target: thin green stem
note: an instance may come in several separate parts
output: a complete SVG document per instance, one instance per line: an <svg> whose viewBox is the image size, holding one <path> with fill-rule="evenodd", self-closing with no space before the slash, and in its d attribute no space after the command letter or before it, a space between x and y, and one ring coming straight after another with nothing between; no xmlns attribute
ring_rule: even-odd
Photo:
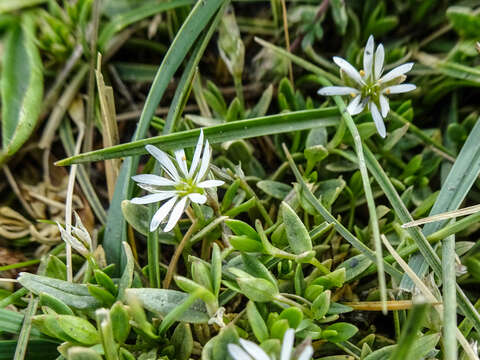
<svg viewBox="0 0 480 360"><path fill-rule="evenodd" d="M443 339L444 351L443 358L447 360L457 360L457 346L456 333L457 329L456 294L455 250L455 235L451 235L443 240L442 251L443 298Z"/></svg>

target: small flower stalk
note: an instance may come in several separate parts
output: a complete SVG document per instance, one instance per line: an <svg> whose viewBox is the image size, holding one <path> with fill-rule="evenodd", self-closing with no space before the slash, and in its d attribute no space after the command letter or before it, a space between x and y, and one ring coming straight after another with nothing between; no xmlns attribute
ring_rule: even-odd
<svg viewBox="0 0 480 360"><path fill-rule="evenodd" d="M387 96L389 95L409 92L417 88L414 84L403 84L406 79L405 74L411 70L414 64L413 62L406 63L396 67L383 75L384 71L384 62L385 54L383 45L379 44L375 51L374 37L370 35L365 48L363 58L363 70L358 71L347 61L339 57L333 57L333 61L340 67L340 74L346 86L329 86L321 88L317 93L323 96L348 95L352 97L347 109L349 115L355 115L360 113L366 108L370 111L378 132L380 136L384 138L386 134L384 119L390 111L389 102Z"/></svg>
<svg viewBox="0 0 480 360"><path fill-rule="evenodd" d="M93 249L92 241L90 235L87 230L84 226L80 218L76 212L74 212L75 222L75 226L71 226L71 233L69 233L57 222L58 227L63 241L68 244L79 253L86 258L92 253Z"/></svg>
<svg viewBox="0 0 480 360"><path fill-rule="evenodd" d="M146 149L160 164L166 176L161 176L153 174L146 174L136 175L132 177L139 187L151 193L142 197L133 198L131 202L135 204L148 204L158 202L164 202L151 219L150 228L151 232L155 231L163 221L167 222L162 232L168 232L172 230L179 220L190 202L201 204L206 203L207 199L204 191L208 188L214 188L224 184L222 180L207 179L211 156L211 149L207 139L204 144L204 136L203 131L201 131L189 169L184 149L174 151L175 162L166 153L152 145L146 145Z"/></svg>
<svg viewBox="0 0 480 360"><path fill-rule="evenodd" d="M288 329L285 333L282 343L281 351L279 356L274 355L271 357L258 345L250 341L242 339L239 339L240 346L236 344L228 344L228 350L231 357L235 360L311 360L314 352L313 348L308 340L299 345L294 350L294 341L295 333L294 329Z"/></svg>

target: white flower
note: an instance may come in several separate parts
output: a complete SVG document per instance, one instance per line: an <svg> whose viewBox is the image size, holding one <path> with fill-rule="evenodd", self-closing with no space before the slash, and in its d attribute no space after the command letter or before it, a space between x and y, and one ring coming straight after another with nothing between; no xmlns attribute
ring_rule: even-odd
<svg viewBox="0 0 480 360"><path fill-rule="evenodd" d="M88 232L84 226L80 218L76 212L74 212L75 220L75 226L71 226L71 233L69 233L57 222L58 227L61 235L62 240L68 244L83 256L86 257L92 252L92 241L90 236Z"/></svg>
<svg viewBox="0 0 480 360"><path fill-rule="evenodd" d="M285 333L283 340L280 356L271 358L260 346L248 340L240 339L239 340L241 346L234 344L228 344L228 350L231 357L235 360L311 360L313 353L313 348L310 344L303 343L298 346L295 352L293 352L294 338L294 329L288 329Z"/></svg>
<svg viewBox="0 0 480 360"><path fill-rule="evenodd" d="M134 175L132 179L138 183L138 186L152 193L141 197L132 198L131 202L137 204L147 204L156 202L165 201L152 217L150 225L150 231L155 231L164 220L169 216L167 223L163 231L166 232L171 231L182 215L187 206L189 201L200 204L204 204L207 199L204 193L206 188L221 186L225 182L218 180L204 180L208 172L211 155L211 149L207 139L203 145L204 134L201 130L189 170L188 168L184 149L174 151L175 159L175 164L165 152L152 145L146 145L146 150L158 161L167 177L151 174Z"/></svg>
<svg viewBox="0 0 480 360"><path fill-rule="evenodd" d="M383 120L387 115L390 109L388 100L386 95L403 93L411 91L417 87L413 84L402 84L406 78L404 74L411 70L413 66L413 62L403 64L391 70L382 76L384 69L384 58L385 56L383 44L379 44L376 50L374 48L374 37L371 35L368 40L364 51L363 62L364 69L359 72L347 61L339 57L334 57L333 60L341 69L341 75L347 86L330 86L322 88L318 91L319 95L327 96L340 95L349 95L354 99L348 104L347 111L352 115L356 115L363 111L367 105L380 136L385 137L386 133L385 125Z"/></svg>

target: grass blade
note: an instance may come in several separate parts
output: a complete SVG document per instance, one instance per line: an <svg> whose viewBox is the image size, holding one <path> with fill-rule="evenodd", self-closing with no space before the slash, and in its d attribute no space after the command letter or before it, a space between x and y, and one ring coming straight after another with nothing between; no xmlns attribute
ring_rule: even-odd
<svg viewBox="0 0 480 360"><path fill-rule="evenodd" d="M337 108L326 108L293 112L262 117L232 122L204 128L203 130L210 143L219 143L236 139L243 139L273 134L309 129L315 127L334 126L339 124L339 116ZM200 129L194 129L167 135L154 137L119 145L109 148L94 151L82 154L58 161L56 164L62 166L78 163L88 162L128 156L146 154L145 145L150 144L157 146L163 150L170 150L178 148L190 147L195 146L199 135Z"/></svg>
<svg viewBox="0 0 480 360"><path fill-rule="evenodd" d="M455 251L455 236L451 235L444 239L442 243L442 249L443 293L443 332L444 358L450 360L457 360L457 348L456 333L457 329L456 294L456 279L455 260L456 256Z"/></svg>
<svg viewBox="0 0 480 360"><path fill-rule="evenodd" d="M35 314L37 309L39 299L31 297L29 304L27 308L24 316L22 328L19 336L17 345L14 356L14 360L23 360L25 357L31 330L32 324L32 318Z"/></svg>

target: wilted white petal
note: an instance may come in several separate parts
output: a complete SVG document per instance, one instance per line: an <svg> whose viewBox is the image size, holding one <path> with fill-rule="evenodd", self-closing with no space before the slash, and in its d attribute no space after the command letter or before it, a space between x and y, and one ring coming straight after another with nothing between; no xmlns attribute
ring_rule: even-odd
<svg viewBox="0 0 480 360"><path fill-rule="evenodd" d="M363 59L363 63L365 75L364 78L367 80L372 72L373 61L374 51L374 40L373 35L370 35L368 39L367 43L365 47Z"/></svg>
<svg viewBox="0 0 480 360"><path fill-rule="evenodd" d="M388 94L396 94L403 93L415 90L416 89L416 85L412 84L400 84L398 85L394 85L387 88L382 91L383 93Z"/></svg>
<svg viewBox="0 0 480 360"><path fill-rule="evenodd" d="M299 355L298 360L310 360L312 356L314 351L312 346L308 346L302 351L303 352Z"/></svg>
<svg viewBox="0 0 480 360"><path fill-rule="evenodd" d="M239 341L245 351L256 360L270 360L269 356L268 356L262 348L256 344L250 341L242 339L239 339Z"/></svg>
<svg viewBox="0 0 480 360"><path fill-rule="evenodd" d="M252 360L252 359L245 350L244 350L239 346L235 344L228 344L228 350L231 357L235 360Z"/></svg>
<svg viewBox="0 0 480 360"><path fill-rule="evenodd" d="M157 229L158 227L165 218L167 216L177 200L177 196L175 196L168 201L163 204L156 212L152 218L150 225L150 230L151 232Z"/></svg>
<svg viewBox="0 0 480 360"><path fill-rule="evenodd" d="M206 196L202 194L196 193L192 193L188 194L188 197L192 202L200 204L204 204L207 200Z"/></svg>
<svg viewBox="0 0 480 360"><path fill-rule="evenodd" d="M218 180L206 180L197 184L198 187L203 188L215 187L220 186L224 184L224 181Z"/></svg>
<svg viewBox="0 0 480 360"><path fill-rule="evenodd" d="M280 360L290 360L291 354L293 349L294 339L294 330L292 329L287 329L287 331L286 331L283 339L281 351Z"/></svg>
<svg viewBox="0 0 480 360"><path fill-rule="evenodd" d="M146 195L142 197L136 197L130 200L131 203L136 204L148 204L162 201L170 198L176 195L176 191L174 190L172 191L168 191L150 194Z"/></svg>
<svg viewBox="0 0 480 360"><path fill-rule="evenodd" d="M173 180L178 181L179 181L180 178L177 170L167 154L153 145L146 145L146 150L159 161L162 167L169 175Z"/></svg>
<svg viewBox="0 0 480 360"><path fill-rule="evenodd" d="M318 90L318 94L324 96L343 95L358 94L359 90L356 89L351 87L333 86L327 86L329 87L324 87Z"/></svg>
<svg viewBox="0 0 480 360"><path fill-rule="evenodd" d="M202 158L201 161L200 168L195 178L195 182L199 182L200 181L204 178L209 167L210 159L211 155L211 151L208 140L206 140Z"/></svg>
<svg viewBox="0 0 480 360"><path fill-rule="evenodd" d="M359 72L349 63L345 60L339 57L333 57L334 62L353 80L357 82L358 84L363 85L365 84Z"/></svg>
<svg viewBox="0 0 480 360"><path fill-rule="evenodd" d="M187 177L188 175L187 165L185 152L184 149L179 149L174 152L175 157L178 165L183 175L183 176Z"/></svg>
<svg viewBox="0 0 480 360"><path fill-rule="evenodd" d="M176 183L173 181L164 177L158 176L160 175L148 174L141 174L139 175L132 176L132 181L133 179L136 183L137 182L150 185L161 186L174 186Z"/></svg>
<svg viewBox="0 0 480 360"><path fill-rule="evenodd" d="M83 224L77 212L74 212L75 222L75 226L72 227L72 232L78 237L80 241L84 243L90 251L92 248L92 241L89 233Z"/></svg>
<svg viewBox="0 0 480 360"><path fill-rule="evenodd" d="M390 109L389 106L389 102L387 98L383 95L380 95L379 99L380 105L381 114L384 119L387 115Z"/></svg>
<svg viewBox="0 0 480 360"><path fill-rule="evenodd" d="M374 77L375 79L379 79L382 73L383 69L385 52L384 53L384 48L382 44L379 44L375 53L374 70Z"/></svg>
<svg viewBox="0 0 480 360"><path fill-rule="evenodd" d="M70 234L57 222L57 225L59 229L61 236L62 240L67 244L68 244L74 249L82 255L86 257L89 253L89 251L84 244L77 239L72 235Z"/></svg>
<svg viewBox="0 0 480 360"><path fill-rule="evenodd" d="M347 108L348 113L351 115L355 115L361 112L363 109L365 105L362 101L361 103L361 95L358 95L350 102Z"/></svg>
<svg viewBox="0 0 480 360"><path fill-rule="evenodd" d="M182 197L184 198L180 199L173 209L170 215L168 222L163 231L168 232L173 229L176 224L182 215L187 201L187 197Z"/></svg>
<svg viewBox="0 0 480 360"><path fill-rule="evenodd" d="M378 132L381 137L384 138L386 137L386 130L384 122L382 117L375 103L371 102L369 104L371 113Z"/></svg>
<svg viewBox="0 0 480 360"><path fill-rule="evenodd" d="M190 179L191 178L195 172L197 167L198 167L199 162L202 151L204 135L203 133L203 129L200 130L200 135L195 149L194 154L190 168L188 175Z"/></svg>
<svg viewBox="0 0 480 360"><path fill-rule="evenodd" d="M399 66L395 68L390 71L379 80L381 82L385 83L394 79L402 75L411 70L414 64L413 62L409 62L411 63L406 63Z"/></svg>

